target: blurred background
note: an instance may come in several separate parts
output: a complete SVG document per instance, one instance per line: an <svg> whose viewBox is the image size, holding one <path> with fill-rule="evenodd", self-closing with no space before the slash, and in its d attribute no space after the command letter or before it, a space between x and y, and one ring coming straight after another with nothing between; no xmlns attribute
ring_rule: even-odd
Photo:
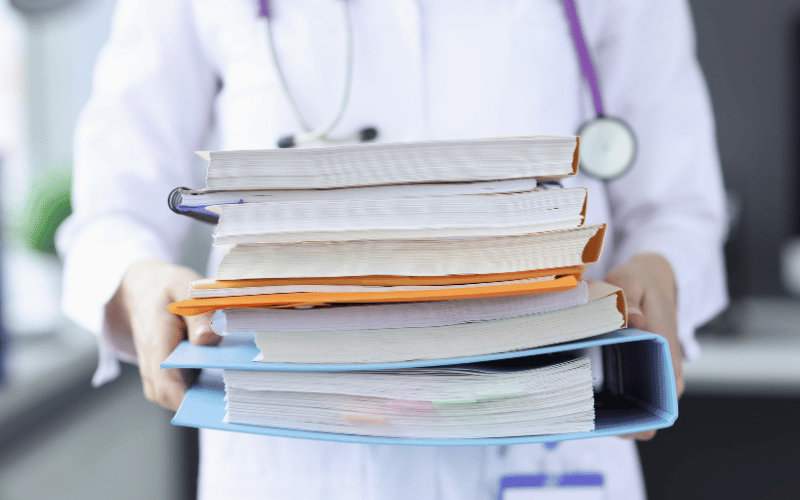
<svg viewBox="0 0 800 500"><path fill-rule="evenodd" d="M121 378L96 390L89 385L97 357L94 339L65 320L59 312L60 265L54 253L53 234L68 211L73 128L80 109L89 96L93 63L108 34L114 2L107 0L0 0L0 283L0 499L77 498L194 498L197 451L194 431L170 426L169 413L144 400L136 368L126 367ZM687 389L676 426L639 445L650 498L800 498L800 350L800 122L800 0L691 0L697 32L698 55L708 82L716 114L719 145L728 193L731 227L726 250L732 306L698 333L705 352L699 361L686 366ZM191 239L209 243L208 230L198 227ZM186 253L186 263L201 270L203 258Z"/></svg>

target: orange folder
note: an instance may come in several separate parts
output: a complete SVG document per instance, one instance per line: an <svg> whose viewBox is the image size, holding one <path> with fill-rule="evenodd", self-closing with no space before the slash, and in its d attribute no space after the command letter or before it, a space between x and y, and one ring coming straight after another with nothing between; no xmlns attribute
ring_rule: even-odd
<svg viewBox="0 0 800 500"><path fill-rule="evenodd" d="M569 290L576 287L582 273L582 267L581 271L557 276L552 280L504 285L483 286L471 288L444 288L440 290L353 292L316 292L258 295L190 299L170 304L168 308L173 313L184 316L191 316L228 308L254 308L258 307L277 308L305 307L335 304L355 304L435 301L510 296Z"/></svg>
<svg viewBox="0 0 800 500"><path fill-rule="evenodd" d="M386 275L360 276L323 277L307 278L269 278L230 280L205 280L193 283L192 287L196 289L221 289L251 287L304 285L327 285L331 286L348 285L371 286L428 286L474 284L508 281L572 274L582 275L585 270L584 266L565 267L503 273L462 275L432 276L408 276Z"/></svg>

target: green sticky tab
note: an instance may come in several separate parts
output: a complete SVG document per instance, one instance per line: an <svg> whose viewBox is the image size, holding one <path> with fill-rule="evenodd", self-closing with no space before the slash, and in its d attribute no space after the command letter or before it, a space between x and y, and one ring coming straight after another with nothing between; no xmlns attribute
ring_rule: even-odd
<svg viewBox="0 0 800 500"><path fill-rule="evenodd" d="M510 397L521 396L525 394L524 392L518 392L516 393L494 394L482 395L478 396L482 399L489 399L493 398Z"/></svg>

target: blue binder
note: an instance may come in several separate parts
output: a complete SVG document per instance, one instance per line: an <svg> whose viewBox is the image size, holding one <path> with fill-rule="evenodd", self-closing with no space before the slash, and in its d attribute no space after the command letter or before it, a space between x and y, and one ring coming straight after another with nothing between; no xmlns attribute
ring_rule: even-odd
<svg viewBox="0 0 800 500"><path fill-rule="evenodd" d="M176 425L286 437L357 443L436 446L503 445L558 441L633 433L667 427L673 424L678 414L677 394L668 343L663 337L634 329L622 329L581 341L527 350L469 357L398 363L331 365L265 363L252 361L259 352L254 345L240 345L217 347L200 347L184 342L162 363L161 368L196 368L252 370L313 371L351 371L440 366L533 356L600 346L603 352L605 388L595 395L595 429L587 432L494 438L448 439L395 438L319 432L235 424L223 422L225 414L224 389L219 383L201 381L188 391L181 406L171 422Z"/></svg>

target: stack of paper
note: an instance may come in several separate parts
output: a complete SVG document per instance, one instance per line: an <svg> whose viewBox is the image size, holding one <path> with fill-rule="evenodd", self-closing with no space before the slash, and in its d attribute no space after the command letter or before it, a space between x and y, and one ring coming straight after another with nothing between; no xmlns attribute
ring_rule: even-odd
<svg viewBox="0 0 800 500"><path fill-rule="evenodd" d="M388 437L466 439L585 432L594 428L591 362L577 351L558 359L540 358L455 367L425 368L439 362L515 352L587 338L626 326L625 301L621 291L609 285L580 282L585 265L599 259L606 226L584 226L587 190L552 188L552 181L576 173L577 138L549 137L353 146L299 150L246 151L209 153L208 190L179 192L178 208L220 214L215 243L230 246L213 279L191 283L190 299L170 305L172 313L191 315L213 312L212 328L223 335L235 334L253 339L260 353L252 365L281 364L290 370L225 371L228 423L316 432ZM303 366L312 373L299 373L290 366ZM336 366L348 367L349 372L336 373ZM405 362L414 368L394 370Z"/></svg>
<svg viewBox="0 0 800 500"><path fill-rule="evenodd" d="M547 366L522 368L512 361L473 364L439 368L326 373L314 372L262 372L226 371L227 421L232 423L281 427L317 432L340 432L369 435L420 438L480 438L588 431L593 429L593 399L589 359L585 357L569 360L554 357Z"/></svg>

